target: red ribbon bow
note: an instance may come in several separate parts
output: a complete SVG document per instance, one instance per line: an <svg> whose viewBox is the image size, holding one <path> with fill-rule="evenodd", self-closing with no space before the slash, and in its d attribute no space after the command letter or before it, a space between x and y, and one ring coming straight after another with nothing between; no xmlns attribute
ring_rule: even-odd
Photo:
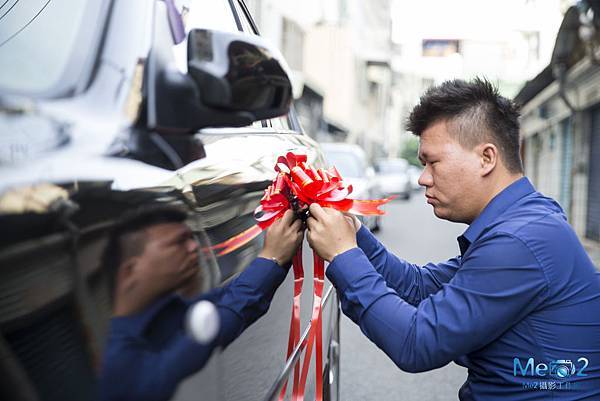
<svg viewBox="0 0 600 401"><path fill-rule="evenodd" d="M232 252L250 241L271 225L290 208L299 213L307 210L311 203L317 203L321 206L360 215L381 215L385 213L377 207L391 201L393 197L374 200L359 200L347 199L353 190L352 185L345 185L339 172L334 166L327 170L317 169L307 163L307 155L289 152L284 156L279 156L275 168L277 175L273 182L266 190L255 212L256 225L236 236L216 245L212 249L220 249L219 256ZM294 369L292 400L299 401L303 399L313 346L316 341L316 362L315 366L316 376L315 394L316 401L322 401L322 319L321 304L324 280L324 260L314 253L313 309L309 337L300 347L307 349L302 366L301 376L299 371L300 357ZM286 361L298 345L300 338L300 299L304 275L302 260L302 246L300 246L292 262L294 274L294 295ZM280 394L280 401L284 398L287 387L287 381Z"/></svg>
<svg viewBox="0 0 600 401"><path fill-rule="evenodd" d="M280 156L275 167L278 174L272 185L267 188L259 206L255 211L255 217L260 227L264 229L271 225L277 218L281 217L290 206L299 210L306 209L311 203L317 203L323 207L333 208L340 211L361 215L381 215L385 213L377 207L390 201L392 198L373 200L359 200L347 199L353 190L352 185L345 186L337 169L333 166L329 170L317 169L307 163L307 156L288 152L286 156ZM292 201L297 203L292 205Z"/></svg>

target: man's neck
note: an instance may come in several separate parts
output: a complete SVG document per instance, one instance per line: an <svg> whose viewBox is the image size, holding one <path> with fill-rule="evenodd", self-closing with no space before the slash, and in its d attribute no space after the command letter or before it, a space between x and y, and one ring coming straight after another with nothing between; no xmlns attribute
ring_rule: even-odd
<svg viewBox="0 0 600 401"><path fill-rule="evenodd" d="M496 183L491 192L491 196L486 204L486 205L500 193L508 187L525 176L521 173L517 174L507 174L500 178Z"/></svg>
<svg viewBox="0 0 600 401"><path fill-rule="evenodd" d="M500 177L494 179L494 183L491 187L489 191L487 191L487 195L483 201L479 211L475 217L469 222L466 224L471 224L483 211L492 200L500 193L515 182L525 176L521 173L516 174L504 174Z"/></svg>
<svg viewBox="0 0 600 401"><path fill-rule="evenodd" d="M115 297L115 301L113 307L113 316L116 317L130 316L141 312L149 306L156 298L149 299L148 297L140 296L131 292L126 295L124 294L117 294Z"/></svg>

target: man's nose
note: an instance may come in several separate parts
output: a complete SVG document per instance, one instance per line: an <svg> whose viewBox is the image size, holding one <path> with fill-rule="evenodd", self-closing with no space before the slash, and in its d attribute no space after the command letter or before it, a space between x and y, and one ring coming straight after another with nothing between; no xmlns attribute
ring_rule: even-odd
<svg viewBox="0 0 600 401"><path fill-rule="evenodd" d="M418 180L418 184L421 186L426 187L431 187L433 184L433 179L427 167L425 167Z"/></svg>
<svg viewBox="0 0 600 401"><path fill-rule="evenodd" d="M187 240L186 245L186 249L188 253L191 253L197 251L198 247L199 247L198 242L193 238L191 238Z"/></svg>

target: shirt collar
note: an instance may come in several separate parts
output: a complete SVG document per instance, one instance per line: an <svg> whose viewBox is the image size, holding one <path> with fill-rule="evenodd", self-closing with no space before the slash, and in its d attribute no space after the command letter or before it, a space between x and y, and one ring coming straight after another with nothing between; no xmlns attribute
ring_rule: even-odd
<svg viewBox="0 0 600 401"><path fill-rule="evenodd" d="M135 314L126 316L119 316L111 318L111 325L112 329L121 332L125 332L130 335L137 336L142 335L146 328L158 313L165 307L173 302L184 302L177 294L168 294L158 299L143 310Z"/></svg>
<svg viewBox="0 0 600 401"><path fill-rule="evenodd" d="M483 233L484 229L490 225L493 221L517 201L527 195L533 193L535 189L526 176L522 177L504 189L491 200L477 218L471 223L467 229L461 236L457 238L462 256L466 252L469 246Z"/></svg>

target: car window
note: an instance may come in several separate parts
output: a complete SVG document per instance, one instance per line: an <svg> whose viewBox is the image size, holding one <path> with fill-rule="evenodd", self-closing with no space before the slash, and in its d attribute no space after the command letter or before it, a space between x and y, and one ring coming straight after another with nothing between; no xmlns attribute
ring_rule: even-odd
<svg viewBox="0 0 600 401"><path fill-rule="evenodd" d="M5 91L12 91L35 95L55 91L66 91L75 85L85 67L89 52L95 51L97 43L93 39L97 32L97 21L101 14L102 2L81 0L73 2L62 2L42 0L28 0L30 1L3 2L0 13L0 87ZM57 23L57 21L69 21L69 23Z"/></svg>
<svg viewBox="0 0 600 401"><path fill-rule="evenodd" d="M243 31L248 33L255 34L257 33L252 26L252 25L249 20L248 15L245 13L240 4L238 0L233 0L234 5L238 16L243 28Z"/></svg>
<svg viewBox="0 0 600 401"><path fill-rule="evenodd" d="M228 0L176 0L175 3L183 18L184 24L187 32L194 28L200 28L234 32L238 31L237 25Z"/></svg>
<svg viewBox="0 0 600 401"><path fill-rule="evenodd" d="M251 23L247 15L237 0L205 0L201 1L195 0L175 0L175 4L182 17L187 35L193 28L211 29L232 32L239 32L235 16L232 10L232 4L235 10L244 31L251 34L255 33ZM177 45L173 46L174 55L178 69L183 73L187 73L187 40ZM287 116L284 116L265 121L264 123L260 121L255 122L250 126L257 127L265 127L269 125L275 129L284 130L291 130L291 126Z"/></svg>
<svg viewBox="0 0 600 401"><path fill-rule="evenodd" d="M281 130L291 130L291 126L287 115L286 115L275 118L269 120L271 125L274 129Z"/></svg>
<svg viewBox="0 0 600 401"><path fill-rule="evenodd" d="M365 176L365 164L358 156L351 152L343 152L329 151L325 150L326 159L330 167L334 165L343 177L348 177L361 178Z"/></svg>
<svg viewBox="0 0 600 401"><path fill-rule="evenodd" d="M207 29L224 31L229 32L238 32L237 25L230 5L227 0L204 0L200 1L196 0L175 0L175 5L182 18L185 30L187 36L192 29ZM187 73L187 39L182 42L173 46L173 53L177 68L183 73Z"/></svg>
<svg viewBox="0 0 600 401"><path fill-rule="evenodd" d="M257 33L252 24L248 15L244 10L239 0L233 0L234 5L241 24L243 28L244 32L252 34L258 34ZM280 130L292 130L292 126L289 120L289 116L285 115L280 117L265 121L266 123L260 124L264 127L269 125L275 129Z"/></svg>

